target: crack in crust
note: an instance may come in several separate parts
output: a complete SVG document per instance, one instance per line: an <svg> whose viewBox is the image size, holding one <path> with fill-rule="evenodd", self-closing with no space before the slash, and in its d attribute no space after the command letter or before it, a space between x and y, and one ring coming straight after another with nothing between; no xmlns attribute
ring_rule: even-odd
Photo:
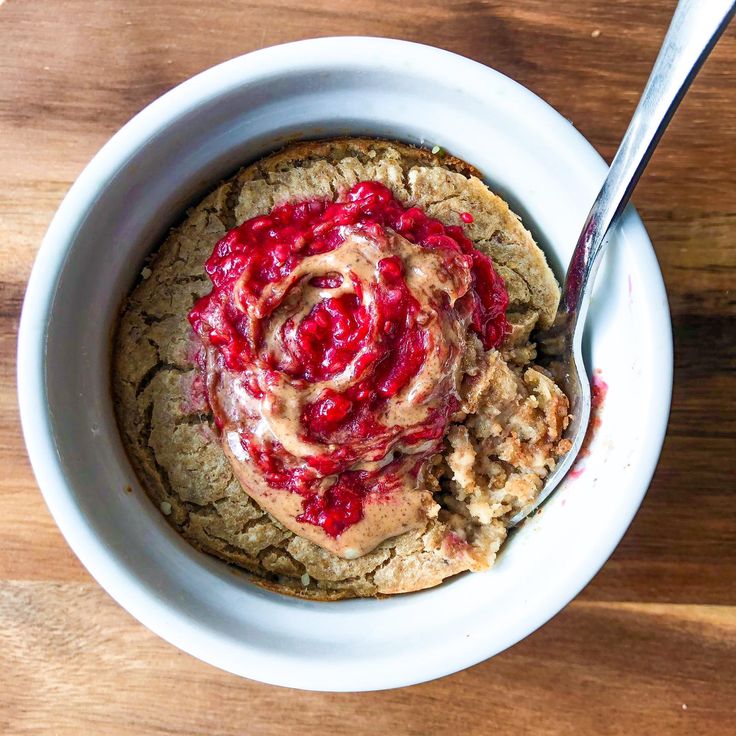
<svg viewBox="0 0 736 736"><path fill-rule="evenodd" d="M504 516L533 497L541 478L554 463L554 436L550 442L544 416L566 416L566 399L546 376L536 380L536 389L524 377L534 352L527 330L552 321L560 292L541 252L513 212L480 182L477 170L460 160L399 143L365 139L338 139L294 144L246 168L209 194L172 232L148 265L124 306L115 341L113 365L113 391L120 430L133 465L152 501L170 503L169 522L194 546L256 575L253 581L272 590L322 600L390 594L429 587L458 572L488 568L505 536ZM344 561L290 533L255 504L236 483L221 450L194 363L197 348L186 315L194 300L210 290L203 266L216 241L244 219L268 212L275 204L317 196L334 197L362 178L383 181L406 205L417 205L448 224L462 225L472 240L525 285L514 308L524 329L520 343L491 356L474 345L468 356L469 392L477 382L489 379L491 385L478 394L486 404L458 420L469 432L448 444L426 480L443 507L437 519L428 519L426 530L389 540L359 560ZM459 213L472 211L474 224L463 224ZM454 549L446 545L449 531L459 541Z"/></svg>
<svg viewBox="0 0 736 736"><path fill-rule="evenodd" d="M184 372L186 369L176 365L169 363L158 361L145 373L138 383L135 390L136 396L140 396L160 372L165 371Z"/></svg>

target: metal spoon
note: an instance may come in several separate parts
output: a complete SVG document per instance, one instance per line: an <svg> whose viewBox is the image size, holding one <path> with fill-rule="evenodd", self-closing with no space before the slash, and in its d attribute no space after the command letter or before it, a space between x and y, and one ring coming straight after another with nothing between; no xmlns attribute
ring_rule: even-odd
<svg viewBox="0 0 736 736"><path fill-rule="evenodd" d="M570 401L571 422L566 433L573 446L547 478L540 494L533 506L518 513L510 521L511 526L516 525L550 496L571 467L579 452L589 423L591 408L591 392L581 350L585 319L596 272L607 243L606 235L626 205L650 157L684 94L736 11L736 0L680 0L645 89L599 193L586 220L567 270L558 315L552 328L536 337L543 352L552 357L551 370L559 379Z"/></svg>

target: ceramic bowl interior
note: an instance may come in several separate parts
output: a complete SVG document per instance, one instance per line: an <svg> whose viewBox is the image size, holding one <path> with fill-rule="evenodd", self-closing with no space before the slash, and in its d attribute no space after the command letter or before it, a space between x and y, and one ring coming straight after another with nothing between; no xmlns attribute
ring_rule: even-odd
<svg viewBox="0 0 736 736"><path fill-rule="evenodd" d="M309 689L354 690L384 688L415 683L453 672L497 653L532 632L565 605L595 574L623 535L646 490L660 450L668 414L672 365L670 324L665 293L654 253L638 216L631 208L623 218L599 276L585 338L587 362L609 386L600 429L581 473L566 480L542 512L512 536L491 572L459 576L432 590L388 599L323 603L302 601L263 591L221 563L192 549L172 531L142 490L121 447L109 391L109 347L117 310L147 255L188 206L240 166L292 139L352 134L381 136L442 147L480 168L490 186L508 200L543 247L559 277L606 169L602 160L571 124L529 91L491 69L444 51L399 41L336 37L270 48L227 62L190 80L159 99L125 126L90 163L60 207L41 249L29 285L19 340L19 390L24 430L35 473L53 515L72 548L93 575L117 601L153 631L184 650L223 669L266 682Z"/></svg>

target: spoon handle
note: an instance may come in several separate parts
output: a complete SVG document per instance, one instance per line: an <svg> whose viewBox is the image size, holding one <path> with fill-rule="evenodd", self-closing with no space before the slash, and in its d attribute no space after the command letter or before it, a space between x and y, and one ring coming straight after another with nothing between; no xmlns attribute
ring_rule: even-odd
<svg viewBox="0 0 736 736"><path fill-rule="evenodd" d="M609 170L608 174L587 218L569 265L562 293L561 310L569 315L568 329L574 330L587 305L586 299L605 245L605 237L614 220L625 207L652 153L684 94L736 11L736 0L680 0L642 96Z"/></svg>

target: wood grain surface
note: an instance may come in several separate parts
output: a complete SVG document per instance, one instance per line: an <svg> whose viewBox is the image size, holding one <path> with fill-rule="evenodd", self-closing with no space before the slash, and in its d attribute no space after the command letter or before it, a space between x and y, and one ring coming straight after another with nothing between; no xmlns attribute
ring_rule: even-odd
<svg viewBox="0 0 736 736"><path fill-rule="evenodd" d="M96 585L69 550L48 514L31 472L20 433L15 390L16 331L24 288L38 244L60 199L92 155L119 126L164 91L202 69L251 49L311 36L366 34L406 38L448 48L493 66L531 88L567 116L609 160L633 110L674 8L673 0L549 1L335 0L175 0L82 1L76 0L0 0L0 575L0 733L5 734L506 734L732 734L736 732L736 147L736 28L727 32L682 105L634 197L652 237L667 283L675 330L676 380L669 432L660 464L642 509L613 557L579 597L549 624L504 654L455 676L403 690L363 694L315 694L270 687L224 674L174 649L137 623Z"/></svg>

